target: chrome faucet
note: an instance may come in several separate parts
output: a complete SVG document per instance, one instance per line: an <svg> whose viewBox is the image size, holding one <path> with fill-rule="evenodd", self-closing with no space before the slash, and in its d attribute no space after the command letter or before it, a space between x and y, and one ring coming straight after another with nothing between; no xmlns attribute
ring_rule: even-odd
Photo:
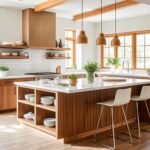
<svg viewBox="0 0 150 150"><path fill-rule="evenodd" d="M124 60L122 63L122 69L123 69L127 70L128 74L130 70L129 69L129 61L128 60ZM127 65L127 68L124 67ZM126 64L126 65L125 66L125 64Z"/></svg>

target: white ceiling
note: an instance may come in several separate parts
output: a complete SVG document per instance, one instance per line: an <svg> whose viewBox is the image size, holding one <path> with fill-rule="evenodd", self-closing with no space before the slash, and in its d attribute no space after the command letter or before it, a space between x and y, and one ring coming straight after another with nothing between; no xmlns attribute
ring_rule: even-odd
<svg viewBox="0 0 150 150"><path fill-rule="evenodd" d="M51 9L46 10L56 12L57 16L67 18L72 19L73 15L81 13L81 0L68 0L66 3L62 4ZM117 17L118 19L122 19L134 17L148 15L150 15L150 5L144 4L139 4L141 5L137 5L122 9L118 10L117 11ZM22 9L29 8L34 8L35 5L39 3L46 1L44 0L0 0L0 6L16 8ZM100 5L100 0L84 0L84 11L87 11L98 8ZM107 21L114 20L114 12L112 12L104 14L104 21ZM99 22L99 16L94 16L96 17L93 17L86 19L86 21L91 22ZM114 3L114 0L103 0L103 6L109 5ZM150 0L136 0L138 1L147 3L148 1L150 4ZM123 0L117 0L117 2L121 1Z"/></svg>

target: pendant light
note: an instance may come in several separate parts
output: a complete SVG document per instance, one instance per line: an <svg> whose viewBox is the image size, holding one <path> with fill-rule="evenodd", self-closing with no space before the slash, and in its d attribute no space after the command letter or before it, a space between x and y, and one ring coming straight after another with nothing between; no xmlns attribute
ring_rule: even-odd
<svg viewBox="0 0 150 150"><path fill-rule="evenodd" d="M120 41L117 35L116 34L116 27L117 29L116 25L117 27L116 22L116 0L115 1L115 33L114 37L111 42L111 46L117 47L120 46Z"/></svg>
<svg viewBox="0 0 150 150"><path fill-rule="evenodd" d="M80 44L87 44L88 42L88 41L87 37L83 28L84 28L83 23L83 0L81 0L81 6L82 16L81 29L81 30L77 38L77 43Z"/></svg>
<svg viewBox="0 0 150 150"><path fill-rule="evenodd" d="M101 33L100 33L98 38L96 40L96 45L106 45L106 40L103 33L102 32L102 12L103 14L102 9L102 0L101 1Z"/></svg>

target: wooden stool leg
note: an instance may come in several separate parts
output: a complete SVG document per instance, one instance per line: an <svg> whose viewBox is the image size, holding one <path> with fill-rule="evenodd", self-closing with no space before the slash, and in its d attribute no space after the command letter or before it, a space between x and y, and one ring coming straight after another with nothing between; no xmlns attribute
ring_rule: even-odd
<svg viewBox="0 0 150 150"><path fill-rule="evenodd" d="M141 133L140 124L139 115L139 111L138 102L136 102L136 109L137 113L136 111L137 115L137 119L138 129L138 137L141 138Z"/></svg>
<svg viewBox="0 0 150 150"><path fill-rule="evenodd" d="M111 111L112 119L112 127L113 141L113 148L116 149L115 135L114 121L114 114L113 107L111 107Z"/></svg>
<svg viewBox="0 0 150 150"><path fill-rule="evenodd" d="M149 118L150 118L150 112L146 101L145 99L145 103L147 110Z"/></svg>
<svg viewBox="0 0 150 150"><path fill-rule="evenodd" d="M122 108L123 113L126 123L129 134L129 135L131 142L132 144L133 142L133 141L130 130L127 119L125 111L123 105Z"/></svg>
<svg viewBox="0 0 150 150"><path fill-rule="evenodd" d="M103 109L104 106L102 106L100 114L97 125L95 132L94 142L96 142L97 131L99 126L102 115Z"/></svg>

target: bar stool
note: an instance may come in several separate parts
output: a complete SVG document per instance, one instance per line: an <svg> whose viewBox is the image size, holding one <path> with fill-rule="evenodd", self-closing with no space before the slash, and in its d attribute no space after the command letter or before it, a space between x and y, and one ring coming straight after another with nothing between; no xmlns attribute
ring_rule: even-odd
<svg viewBox="0 0 150 150"><path fill-rule="evenodd" d="M124 116L127 127L129 134L130 139L132 144L133 142L130 130L127 119L124 107L124 105L126 105L130 102L131 96L131 88L127 88L129 89L121 89L117 90L115 97L115 99L114 100L110 100L105 102L99 102L96 104L101 105L101 109L100 114L98 121L96 130L95 131L95 136L94 141L96 141L97 130L99 127L100 122L102 115L104 106L105 107L107 107L111 109L111 113L112 129L113 143L113 147L112 147L105 145L105 146L110 148L112 149L116 149L115 134L114 119L114 107L116 107L121 106L122 108L123 116Z"/></svg>
<svg viewBox="0 0 150 150"><path fill-rule="evenodd" d="M147 104L147 100L149 100L150 98L150 86L143 86L141 91L140 96L135 96L130 99L135 102L136 102L136 108L137 118L138 132L138 137L141 138L140 122L139 117L139 112L138 105L140 101L145 101L146 109L148 113L149 119L150 117L150 112Z"/></svg>

